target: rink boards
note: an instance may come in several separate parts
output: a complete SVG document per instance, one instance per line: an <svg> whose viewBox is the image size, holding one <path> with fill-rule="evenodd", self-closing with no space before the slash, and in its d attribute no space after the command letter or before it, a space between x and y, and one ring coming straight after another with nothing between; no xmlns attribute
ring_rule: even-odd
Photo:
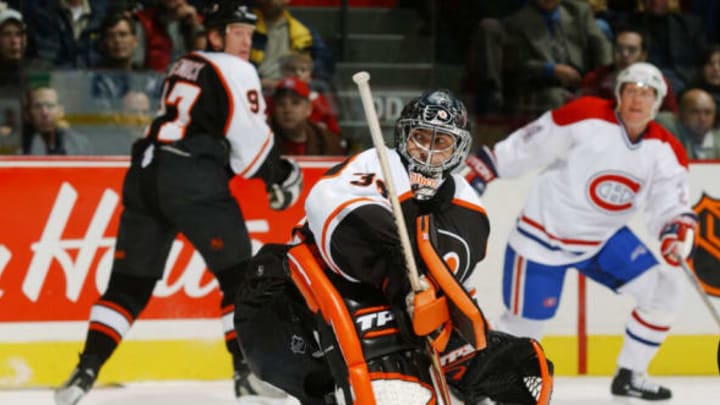
<svg viewBox="0 0 720 405"><path fill-rule="evenodd" d="M90 307L107 285L121 203L121 182L128 163L126 159L7 159L0 160L0 181L4 198L0 199L0 387L55 385L65 378L75 364L85 336ZM163 278L154 291L154 298L105 368L99 380L106 382L169 379L225 379L231 374L230 360L224 346L218 314L219 294L215 280L208 274L200 257L182 236L174 244ZM578 320L577 276L569 273L558 316L549 323L544 344L560 375L577 375L579 359L586 361L588 374L605 375L612 372L631 304L588 282L587 297L587 350L578 352ZM716 374L714 352L718 338L717 329L696 294L688 287L686 306L650 371L657 374ZM491 219L492 232L486 260L478 267L475 278L482 307L491 319L503 309L500 288L503 245L531 183L532 175L516 180L491 183L484 200ZM255 250L265 242L287 242L290 229L303 217L300 203L283 213L269 210L262 182L235 180L231 188L241 204ZM691 199L693 204L704 195L720 198L720 162L691 165ZM305 176L304 195L321 174L338 160L303 158L300 163ZM640 215L631 226L654 248L655 242L646 235Z"/></svg>

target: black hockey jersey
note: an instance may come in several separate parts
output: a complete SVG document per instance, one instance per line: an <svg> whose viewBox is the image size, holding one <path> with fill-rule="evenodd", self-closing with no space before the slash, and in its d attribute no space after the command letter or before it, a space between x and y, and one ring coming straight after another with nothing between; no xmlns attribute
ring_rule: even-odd
<svg viewBox="0 0 720 405"><path fill-rule="evenodd" d="M201 135L226 138L230 146L229 161L232 172L247 178L252 177L264 162L274 145L273 134L266 122L266 107L257 73L253 66L239 57L222 52L194 52L184 56L172 65L164 82L161 104L157 115L146 131L146 135L158 143L173 143L189 137Z"/></svg>
<svg viewBox="0 0 720 405"><path fill-rule="evenodd" d="M399 240L391 212L391 206L385 195L387 191L375 150L371 148L333 169L314 186L306 200L305 206L308 224L323 259L330 269L351 281L360 281L379 285L387 275L388 270L403 264ZM446 180L433 200L423 202L413 199L408 174L395 150L388 150L390 168L411 239L415 239L415 218L430 213L437 231L433 243L438 253L469 292L472 288L469 281L477 263L484 258L489 231L489 222L478 196L461 176L453 175Z"/></svg>

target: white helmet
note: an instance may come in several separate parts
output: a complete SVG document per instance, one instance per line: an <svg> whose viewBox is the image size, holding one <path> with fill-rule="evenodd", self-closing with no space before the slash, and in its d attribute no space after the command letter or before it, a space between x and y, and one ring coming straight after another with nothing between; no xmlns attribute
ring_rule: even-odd
<svg viewBox="0 0 720 405"><path fill-rule="evenodd" d="M656 93L656 98L653 107L651 119L654 119L658 112L661 104L667 93L667 85L662 74L659 69L650 63L643 62L639 62L631 65L626 68L619 73L616 79L615 91L615 95L618 106L620 105L620 94L623 84L628 83L633 83L653 88Z"/></svg>

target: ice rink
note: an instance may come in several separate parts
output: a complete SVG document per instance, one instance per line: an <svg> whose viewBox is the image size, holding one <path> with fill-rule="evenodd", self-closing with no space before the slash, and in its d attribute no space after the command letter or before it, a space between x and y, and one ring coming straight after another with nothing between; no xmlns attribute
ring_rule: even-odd
<svg viewBox="0 0 720 405"><path fill-rule="evenodd" d="M668 401L650 402L624 398L613 398L609 392L610 377L558 377L556 382L551 404L559 405L650 404L654 403L666 405L720 405L720 377L659 377L654 379L659 383L673 389L674 398ZM200 382L193 381L129 384L125 386L99 387L90 392L80 405L222 405L238 404L232 396L231 381ZM51 389L30 389L26 390L0 390L0 405L53 405ZM275 401L274 405L297 405L295 400ZM243 401L247 405L271 404L267 402Z"/></svg>

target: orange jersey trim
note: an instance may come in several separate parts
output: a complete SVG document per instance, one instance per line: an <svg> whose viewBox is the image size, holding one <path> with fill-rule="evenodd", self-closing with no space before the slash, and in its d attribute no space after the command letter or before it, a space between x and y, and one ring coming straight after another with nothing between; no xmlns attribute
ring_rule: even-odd
<svg viewBox="0 0 720 405"><path fill-rule="evenodd" d="M109 337L118 345L122 339L121 335L113 329L103 324L96 322L91 322L89 325L89 330L93 330L103 334Z"/></svg>
<svg viewBox="0 0 720 405"><path fill-rule="evenodd" d="M332 221L348 206L357 202L363 201L367 201L371 203L375 203L375 201L369 198L365 197L359 197L347 201L339 205L336 209L332 211L323 224L323 228L321 234L321 243L318 247L324 254L324 256L328 259L329 263L331 258L330 252L326 250L326 244L328 236L328 229ZM337 273L340 270L333 268L332 270ZM334 266L330 266L331 268Z"/></svg>
<svg viewBox="0 0 720 405"><path fill-rule="evenodd" d="M480 206L461 199L455 198L452 200L452 204L466 208L473 211L479 212L487 216L486 210L482 207Z"/></svg>

